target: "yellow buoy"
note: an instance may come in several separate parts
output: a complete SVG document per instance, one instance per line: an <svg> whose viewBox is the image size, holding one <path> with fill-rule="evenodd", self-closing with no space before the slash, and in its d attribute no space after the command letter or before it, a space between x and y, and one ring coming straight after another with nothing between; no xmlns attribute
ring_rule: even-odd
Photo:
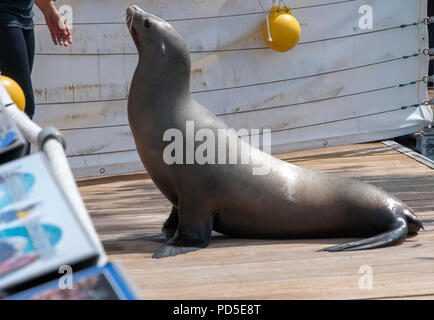
<svg viewBox="0 0 434 320"><path fill-rule="evenodd" d="M290 9L284 6L279 7L277 6L273 6L270 11L269 20L269 26L271 38L271 41L269 41L269 35L268 31L267 24L264 24L263 31L263 36L265 41L270 48L276 51L281 52L285 52L290 50L295 47L298 42L300 38L301 33L301 29L299 24L296 18L291 15Z"/></svg>
<svg viewBox="0 0 434 320"><path fill-rule="evenodd" d="M11 98L19 109L24 112L25 106L25 97L24 93L22 89L16 81L6 76L2 75L0 76L1 80L4 86Z"/></svg>

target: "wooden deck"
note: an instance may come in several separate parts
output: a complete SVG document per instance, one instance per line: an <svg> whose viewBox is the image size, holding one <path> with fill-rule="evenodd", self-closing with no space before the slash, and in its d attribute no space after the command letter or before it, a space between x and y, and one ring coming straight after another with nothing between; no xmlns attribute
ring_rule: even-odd
<svg viewBox="0 0 434 320"><path fill-rule="evenodd" d="M208 248L184 255L158 260L151 258L152 254L162 245L161 226L170 211L170 205L160 193L151 180L144 174L128 175L79 181L80 190L110 259L121 263L138 289L143 299L371 299L407 298L405 299L434 299L434 170L399 152L381 143L363 144L292 153L278 156L297 165L311 169L359 179L376 185L396 195L412 207L423 222L426 230L398 246L368 251L333 253L315 251L319 249L348 241L347 239L295 240L239 240L215 234ZM360 266L371 266L373 273L373 289L359 289Z"/></svg>

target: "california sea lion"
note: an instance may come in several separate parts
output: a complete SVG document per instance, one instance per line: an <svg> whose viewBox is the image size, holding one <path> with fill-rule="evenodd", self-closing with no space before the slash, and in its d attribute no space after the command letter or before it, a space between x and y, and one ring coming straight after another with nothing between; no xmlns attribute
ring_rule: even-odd
<svg viewBox="0 0 434 320"><path fill-rule="evenodd" d="M268 162L272 171L265 175L252 175L252 165L184 164L167 165L163 158L163 152L170 142L162 140L166 130L176 128L187 136L186 122L192 120L197 130L206 128L217 136L219 129L228 129L224 123L190 96L190 56L185 42L170 24L159 18L145 12L136 6L127 8L127 23L139 55L139 61L131 85L128 102L128 113L130 125L141 160L155 183L173 205L172 211L162 230L171 236L166 245L154 254L155 258L170 256L199 249L208 246L212 230L236 237L267 238L315 238L338 237L368 237L361 240L324 249L330 251L372 249L401 243L409 233L416 233L424 226L404 203L376 187L358 181L315 172L289 164L250 146L250 159L255 163ZM239 138L234 137L238 146L245 145ZM184 148L183 161L187 157Z"/></svg>

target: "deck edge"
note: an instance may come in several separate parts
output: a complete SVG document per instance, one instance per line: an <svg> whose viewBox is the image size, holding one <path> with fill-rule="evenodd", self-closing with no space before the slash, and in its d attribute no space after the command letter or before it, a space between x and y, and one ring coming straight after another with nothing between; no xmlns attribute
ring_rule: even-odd
<svg viewBox="0 0 434 320"><path fill-rule="evenodd" d="M385 140L380 142L403 154L411 158L428 167L432 169L434 169L434 161L420 154L415 151L408 148L394 141L389 140Z"/></svg>

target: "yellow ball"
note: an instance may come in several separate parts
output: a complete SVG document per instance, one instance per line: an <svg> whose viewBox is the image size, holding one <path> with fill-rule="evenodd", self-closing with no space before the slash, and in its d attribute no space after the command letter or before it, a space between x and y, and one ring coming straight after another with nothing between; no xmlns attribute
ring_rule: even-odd
<svg viewBox="0 0 434 320"><path fill-rule="evenodd" d="M19 109L24 112L25 106L25 97L24 93L22 89L17 82L10 78L6 76L1 75L1 80L4 86L11 98Z"/></svg>
<svg viewBox="0 0 434 320"><path fill-rule="evenodd" d="M271 12L269 16L269 24L272 41L268 41L268 35L267 24L265 23L263 27L263 36L265 41L270 48L276 51L281 52L285 52L290 50L295 47L298 42L300 38L301 33L301 29L299 24L296 18L291 15L289 8L283 7L279 7L280 12L275 12L279 9L276 5L271 8Z"/></svg>

